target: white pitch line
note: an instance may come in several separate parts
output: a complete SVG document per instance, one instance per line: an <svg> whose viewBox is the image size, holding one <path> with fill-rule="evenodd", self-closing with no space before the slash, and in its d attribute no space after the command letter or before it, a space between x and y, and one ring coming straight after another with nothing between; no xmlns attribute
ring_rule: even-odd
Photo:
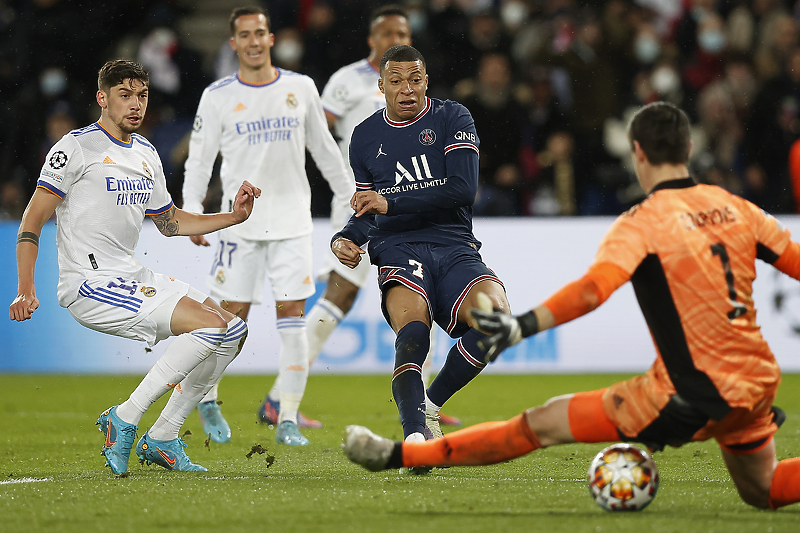
<svg viewBox="0 0 800 533"><path fill-rule="evenodd" d="M31 483L48 481L52 481L54 478L30 478L26 477L26 478L13 479L9 480L0 481L0 485L16 484L23 483Z"/></svg>

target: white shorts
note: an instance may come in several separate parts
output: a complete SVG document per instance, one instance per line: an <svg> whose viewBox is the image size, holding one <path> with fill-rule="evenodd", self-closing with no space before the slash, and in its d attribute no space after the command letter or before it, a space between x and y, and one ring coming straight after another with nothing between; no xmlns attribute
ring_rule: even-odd
<svg viewBox="0 0 800 533"><path fill-rule="evenodd" d="M362 288L373 269L370 260L369 254L365 252L362 256L358 265L352 269L341 263L329 247L326 254L325 253L323 268L318 272L317 276L318 280L327 281L331 271L335 272L348 281L357 287Z"/></svg>
<svg viewBox="0 0 800 533"><path fill-rule="evenodd" d="M84 281L78 292L78 298L66 308L79 323L91 329L104 333L140 341L144 341L152 346L172 335L170 324L172 314L180 299L185 296L202 303L208 296L184 282L145 269L137 280L118 278L101 278Z"/></svg>
<svg viewBox="0 0 800 533"><path fill-rule="evenodd" d="M210 273L209 282L211 295L220 300L257 304L262 302L264 279L266 275L269 279L275 301L297 301L306 299L314 294L315 288L313 280L312 251L312 239L310 235L290 239L273 241L258 241L241 238L227 229L219 230L219 242Z"/></svg>

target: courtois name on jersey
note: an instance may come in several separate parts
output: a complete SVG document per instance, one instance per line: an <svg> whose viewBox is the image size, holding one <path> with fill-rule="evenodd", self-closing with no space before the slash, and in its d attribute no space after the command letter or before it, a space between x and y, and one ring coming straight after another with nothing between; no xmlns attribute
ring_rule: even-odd
<svg viewBox="0 0 800 533"><path fill-rule="evenodd" d="M465 107L455 102L426 98L426 107L416 118L402 122L391 121L385 109L372 115L355 129L350 146L350 159L358 190L374 190L388 200L388 211L386 215L353 216L339 236L346 237L361 246L369 239L371 256L377 257L382 249L401 242L431 242L443 244L469 244L477 249L481 246L472 233L472 209L478 185L478 153L479 141L471 115Z"/></svg>
<svg viewBox="0 0 800 533"><path fill-rule="evenodd" d="M167 212L173 205L167 189L161 161L154 147L142 135L132 134L129 144L113 137L97 123L68 133L52 147L45 160L37 186L63 199L56 208L59 270L58 298L61 306L67 306L76 299L78 286L85 280L97 277L119 276L134 279L144 267L133 258L144 216Z"/></svg>

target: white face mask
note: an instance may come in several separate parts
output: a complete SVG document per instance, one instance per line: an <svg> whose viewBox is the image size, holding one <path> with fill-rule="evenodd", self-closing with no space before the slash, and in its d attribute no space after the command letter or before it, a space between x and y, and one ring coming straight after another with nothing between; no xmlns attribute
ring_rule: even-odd
<svg viewBox="0 0 800 533"><path fill-rule="evenodd" d="M644 36L636 39L634 46L634 51L639 62L646 64L650 64L658 58L661 52L660 44L657 40L650 36Z"/></svg>
<svg viewBox="0 0 800 533"><path fill-rule="evenodd" d="M519 28L524 23L528 16L528 8L524 3L514 0L503 3L500 13L500 17L503 23L508 29L513 31Z"/></svg>
<svg viewBox="0 0 800 533"><path fill-rule="evenodd" d="M708 53L715 54L721 52L725 47L727 43L725 35L721 31L715 30L706 30L699 33L698 38L698 43L701 48Z"/></svg>
<svg viewBox="0 0 800 533"><path fill-rule="evenodd" d="M41 92L46 96L50 97L58 95L62 93L66 90L68 83L67 76L63 69L56 67L50 67L42 72L39 79Z"/></svg>
<svg viewBox="0 0 800 533"><path fill-rule="evenodd" d="M653 72L651 76L651 83L654 89L661 95L667 95L677 91L680 87L680 78L675 70L669 67L660 67Z"/></svg>
<svg viewBox="0 0 800 533"><path fill-rule="evenodd" d="M300 62L303 56L304 48L302 43L295 39L286 39L277 42L272 50L272 54L277 62L282 65L294 65Z"/></svg>

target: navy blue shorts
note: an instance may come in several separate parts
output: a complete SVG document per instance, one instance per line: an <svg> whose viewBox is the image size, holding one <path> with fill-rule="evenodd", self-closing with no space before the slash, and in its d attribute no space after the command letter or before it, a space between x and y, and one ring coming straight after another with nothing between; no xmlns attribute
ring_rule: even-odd
<svg viewBox="0 0 800 533"><path fill-rule="evenodd" d="M470 289L480 281L491 280L503 286L493 271L484 264L478 251L466 244L457 246L428 243L404 243L387 249L372 261L379 267L378 283L382 293L382 311L387 322L391 323L385 304L385 293L393 286L400 284L421 295L427 302L432 322L436 323L453 338L459 338L470 329L467 324L458 322L457 317L459 309Z"/></svg>

